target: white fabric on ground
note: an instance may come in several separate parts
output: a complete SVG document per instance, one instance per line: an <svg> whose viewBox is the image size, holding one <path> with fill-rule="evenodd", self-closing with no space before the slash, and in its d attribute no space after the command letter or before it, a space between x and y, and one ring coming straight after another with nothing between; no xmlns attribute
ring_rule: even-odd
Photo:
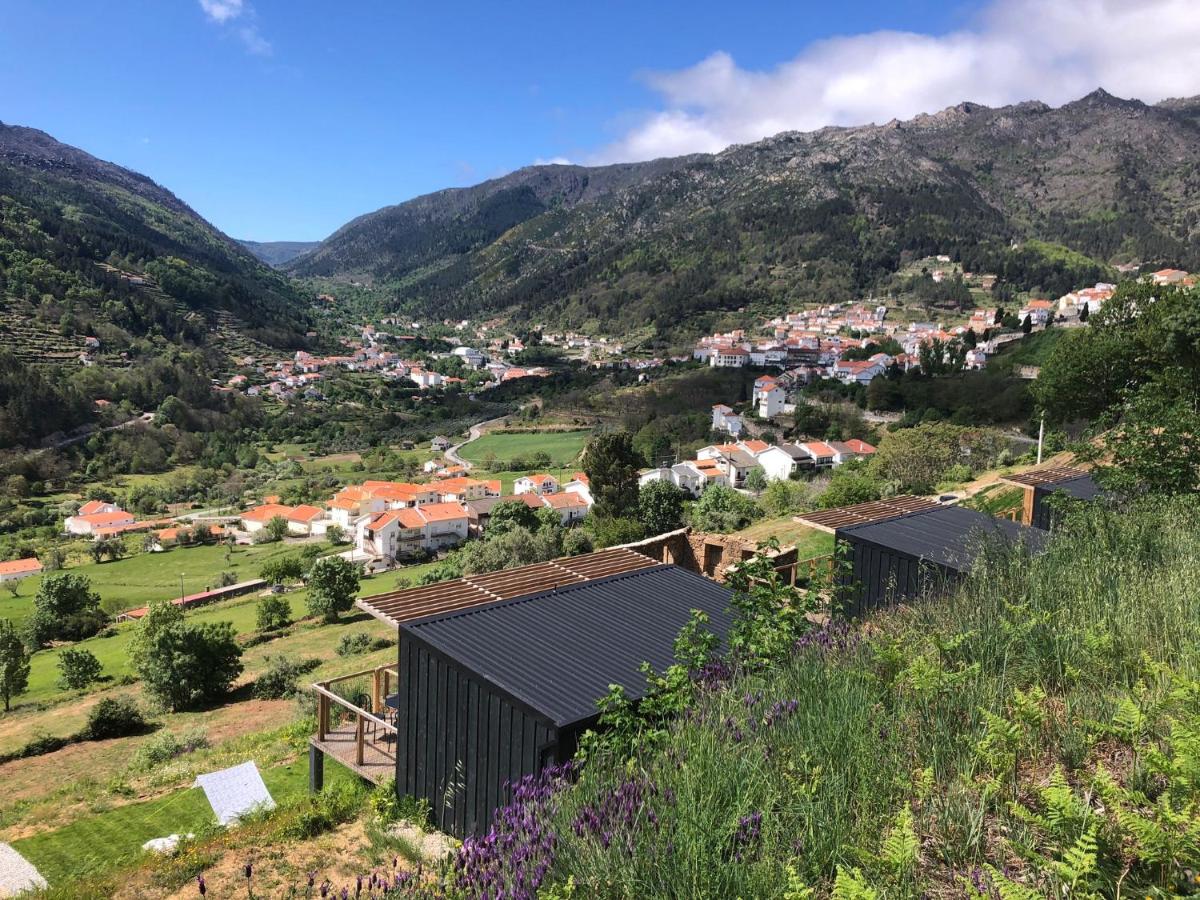
<svg viewBox="0 0 1200 900"><path fill-rule="evenodd" d="M45 889L48 885L36 868L8 844L0 842L0 897L14 897L28 890Z"/></svg>
<svg viewBox="0 0 1200 900"><path fill-rule="evenodd" d="M250 761L227 769L198 776L194 785L202 788L221 825L227 825L237 821L239 817L257 808L273 809L276 805L268 791L254 762Z"/></svg>

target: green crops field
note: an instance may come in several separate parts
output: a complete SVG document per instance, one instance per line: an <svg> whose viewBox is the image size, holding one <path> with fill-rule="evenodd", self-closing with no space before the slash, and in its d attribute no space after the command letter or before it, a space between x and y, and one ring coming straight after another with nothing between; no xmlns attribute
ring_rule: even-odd
<svg viewBox="0 0 1200 900"><path fill-rule="evenodd" d="M575 462L591 434L589 430L551 432L489 433L462 448L461 455L470 462L478 464L492 458L504 462L519 457L527 457L540 452L550 454L552 466L568 466Z"/></svg>

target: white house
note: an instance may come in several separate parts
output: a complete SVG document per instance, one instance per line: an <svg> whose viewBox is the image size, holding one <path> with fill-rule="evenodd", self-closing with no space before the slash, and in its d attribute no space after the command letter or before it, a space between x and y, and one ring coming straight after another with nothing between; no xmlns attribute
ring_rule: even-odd
<svg viewBox="0 0 1200 900"><path fill-rule="evenodd" d="M761 418L771 419L783 412L786 398L786 391L777 383L772 383L772 385L756 392L756 398L758 402L758 413Z"/></svg>
<svg viewBox="0 0 1200 900"><path fill-rule="evenodd" d="M736 444L711 445L698 451L697 456L699 462L711 461L724 472L731 486L739 487L743 484L748 473L758 465L754 457L740 446Z"/></svg>
<svg viewBox="0 0 1200 900"><path fill-rule="evenodd" d="M582 520L588 513L590 505L579 493L564 491L541 496L543 504L559 513L561 524L565 526L570 526Z"/></svg>
<svg viewBox="0 0 1200 900"><path fill-rule="evenodd" d="M885 374L886 366L880 361L872 359L859 361L838 361L833 368L835 377L847 384L859 383L865 385L879 375Z"/></svg>
<svg viewBox="0 0 1200 900"><path fill-rule="evenodd" d="M781 448L759 440L740 441L737 446L749 454L763 470L767 480L787 480L796 469L796 461L793 456Z"/></svg>
<svg viewBox="0 0 1200 900"><path fill-rule="evenodd" d="M356 548L366 555L392 560L409 557L425 551L434 551L458 545L468 538L468 511L461 503L436 503L427 505L387 510L360 521L355 536Z"/></svg>
<svg viewBox="0 0 1200 900"><path fill-rule="evenodd" d="M717 367L743 367L750 363L750 352L742 347L720 347L713 349L709 359L710 366Z"/></svg>
<svg viewBox="0 0 1200 900"><path fill-rule="evenodd" d="M514 494L519 495L526 493L535 493L539 495L555 494L559 489L559 483L555 477L547 474L532 474L515 479L513 487Z"/></svg>
<svg viewBox="0 0 1200 900"><path fill-rule="evenodd" d="M134 515L112 504L102 501L90 501L82 506L78 513L66 519L64 523L66 532L75 535L94 535L98 529L117 528L133 524L135 519Z"/></svg>
<svg viewBox="0 0 1200 900"><path fill-rule="evenodd" d="M723 404L715 404L712 409L712 430L716 432L726 432L736 439L743 429L743 422L740 416L734 414L731 408Z"/></svg>
<svg viewBox="0 0 1200 900"><path fill-rule="evenodd" d="M461 346L453 349L452 354L461 358L466 365L472 368L480 368L484 363L484 356L479 350L469 347Z"/></svg>

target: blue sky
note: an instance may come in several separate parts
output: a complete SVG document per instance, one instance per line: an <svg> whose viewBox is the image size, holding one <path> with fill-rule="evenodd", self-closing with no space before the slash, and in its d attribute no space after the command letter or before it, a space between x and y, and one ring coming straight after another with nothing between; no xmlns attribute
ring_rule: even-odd
<svg viewBox="0 0 1200 900"><path fill-rule="evenodd" d="M381 2L336 3L295 0L2 0L0 21L0 121L42 128L57 138L153 177L231 235L256 239L319 239L356 215L441 187L473 183L538 160L561 159L591 163L721 147L783 129L886 120L966 99L1006 101L1039 94L1051 73L1064 101L1094 87L1098 76L1120 82L1097 61L1078 72L1079 45L1042 47L1039 65L1063 68L998 76L1000 50L1023 29L1029 0L991 0L989 4L942 2L769 3L719 0L616 2L575 7L563 3ZM1119 70L1128 88L1155 100L1191 85ZM1061 0L1076 17L1059 27L1084 29L1096 0ZM1181 0L1153 0L1196 17Z"/></svg>

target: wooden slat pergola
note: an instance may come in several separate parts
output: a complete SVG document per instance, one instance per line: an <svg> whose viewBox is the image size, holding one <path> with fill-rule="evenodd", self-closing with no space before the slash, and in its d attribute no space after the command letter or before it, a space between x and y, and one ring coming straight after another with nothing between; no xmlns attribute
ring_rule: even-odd
<svg viewBox="0 0 1200 900"><path fill-rule="evenodd" d="M940 505L934 500L913 495L899 495L885 500L873 501L831 509L816 510L793 517L794 521L832 534L838 529L858 525L874 523L938 507Z"/></svg>

